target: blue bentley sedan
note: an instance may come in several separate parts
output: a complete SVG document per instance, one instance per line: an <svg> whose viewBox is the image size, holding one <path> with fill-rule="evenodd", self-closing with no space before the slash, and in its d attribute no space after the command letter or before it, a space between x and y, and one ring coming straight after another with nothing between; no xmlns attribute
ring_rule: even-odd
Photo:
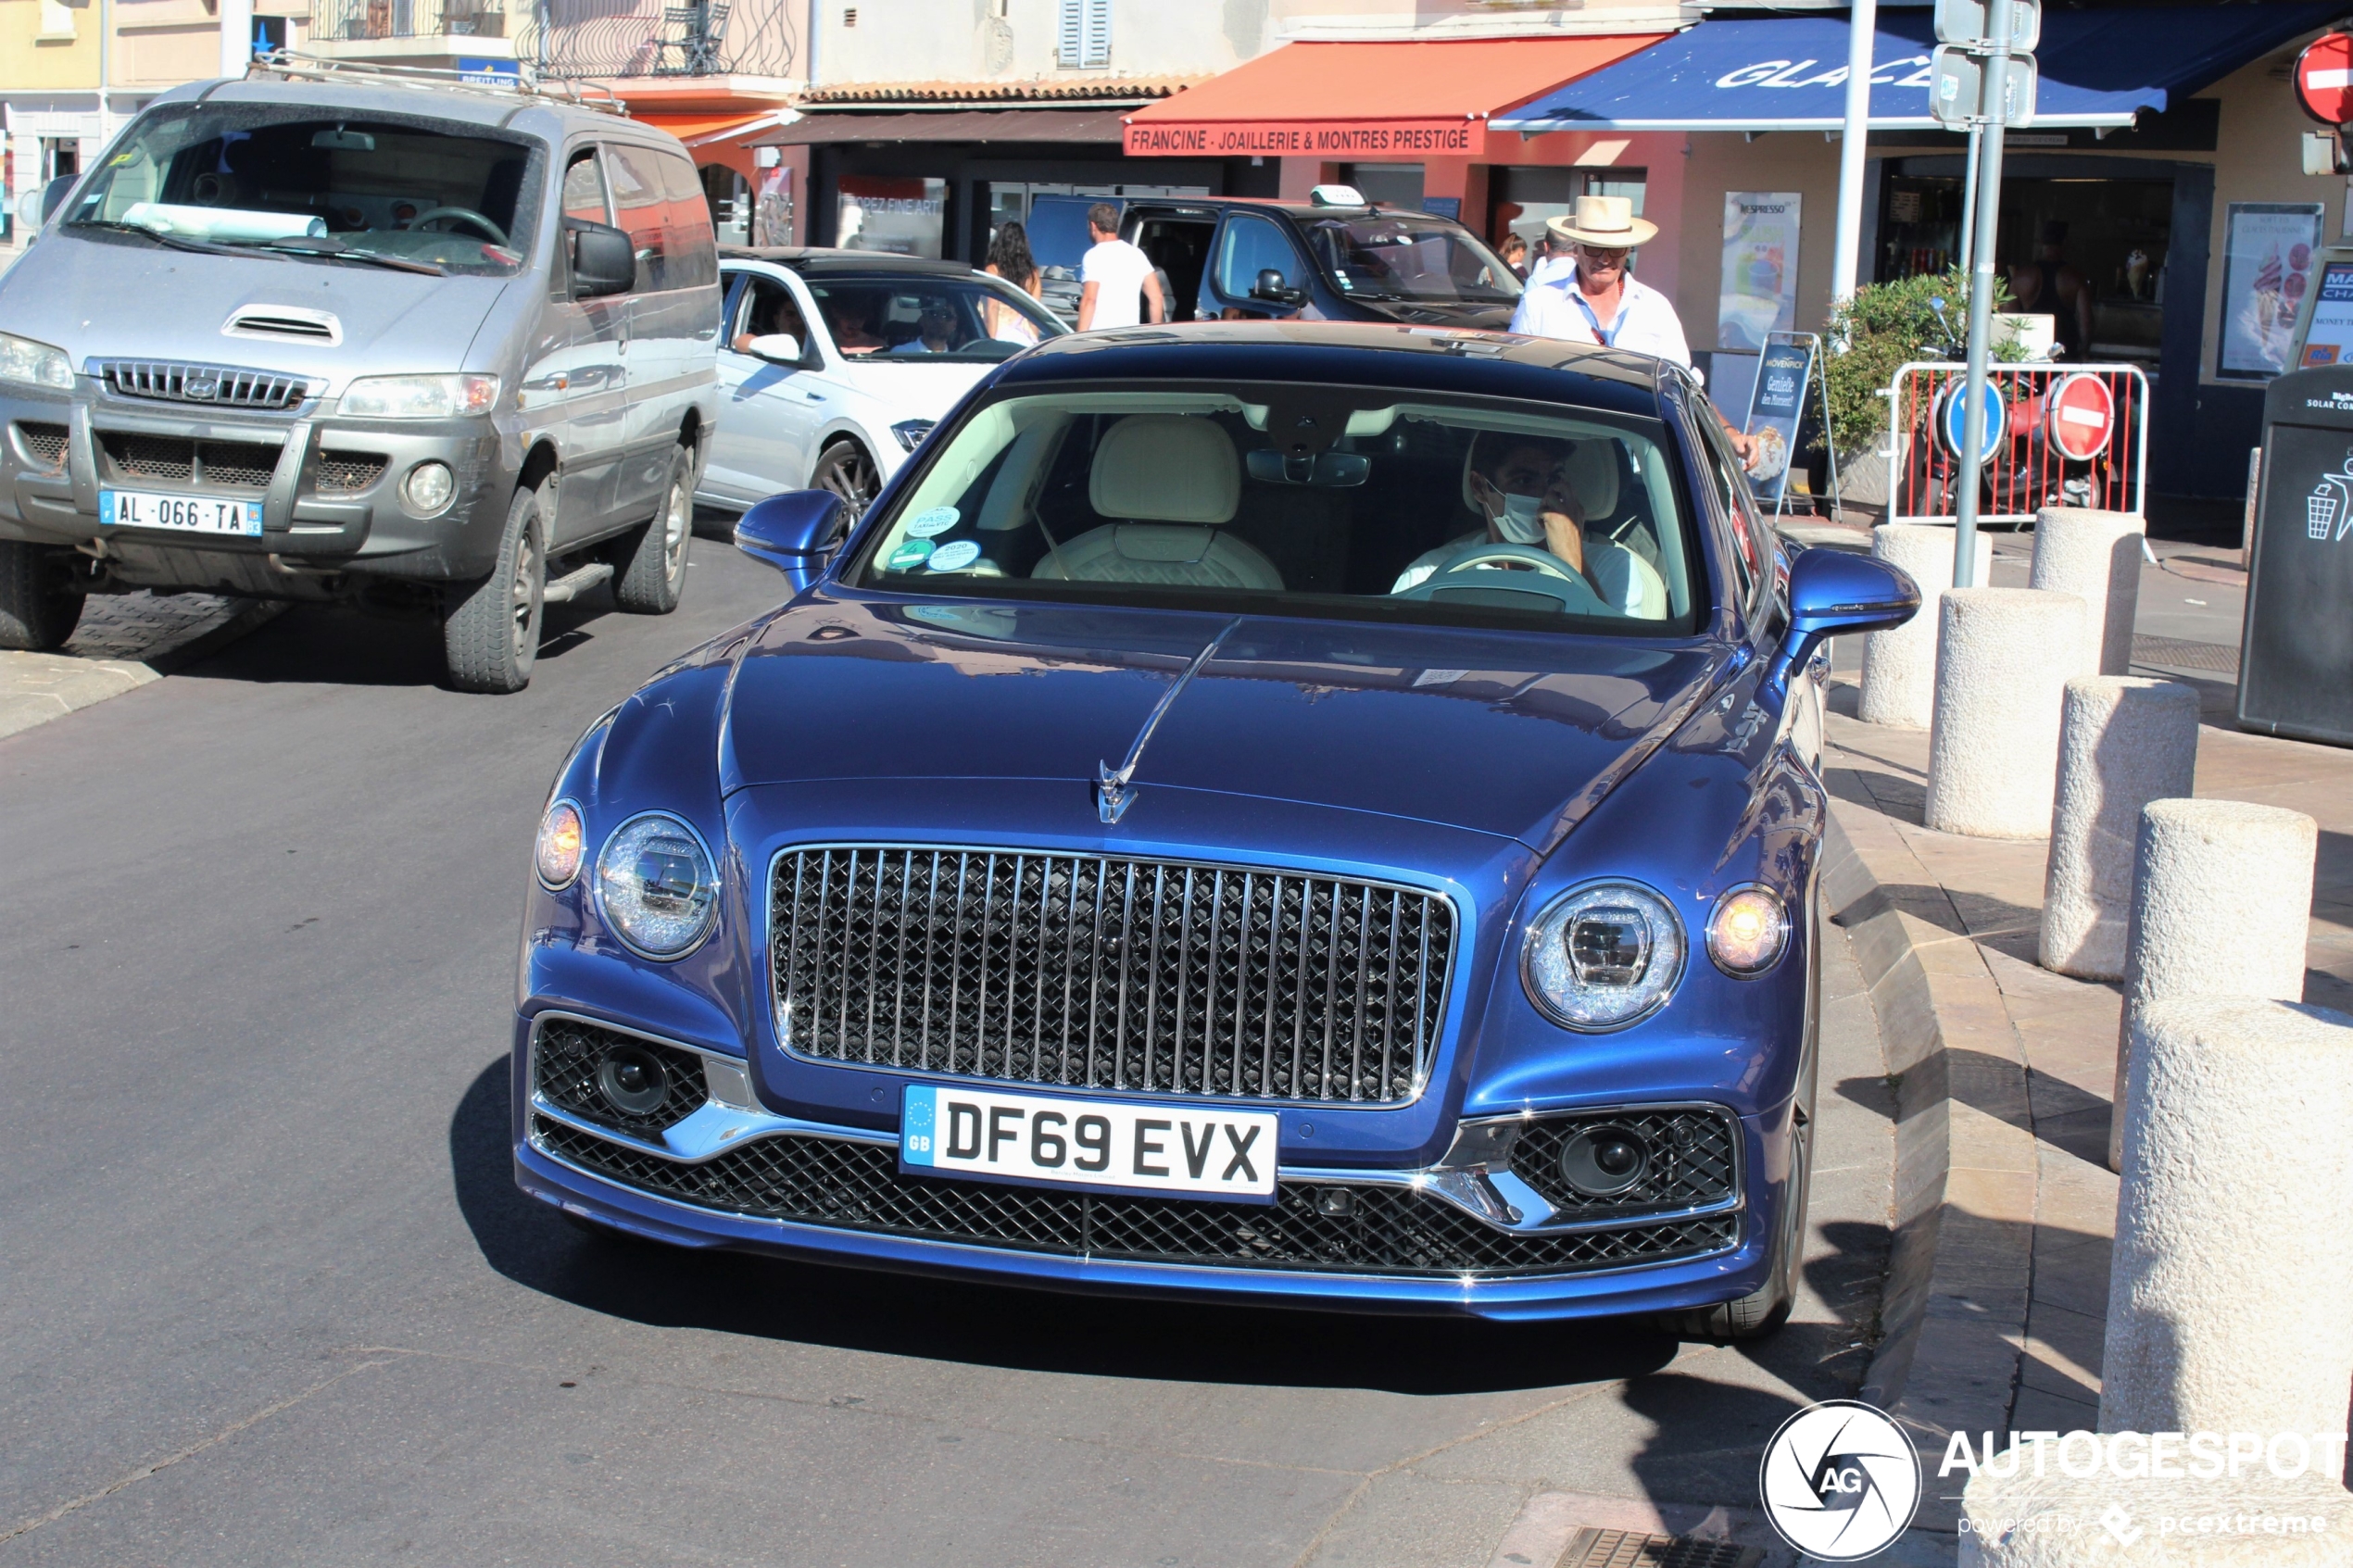
<svg viewBox="0 0 2353 1568"><path fill-rule="evenodd" d="M1510 1319L1654 1313L1693 1336L1768 1333L1787 1312L1802 1246L1815 1086L1821 680L1829 634L1900 624L1919 603L1903 573L1850 554L1783 554L1697 385L1678 367L1612 350L1444 328L1262 322L1135 330L1056 339L1001 366L938 425L853 526L828 492L774 496L741 520L737 544L784 570L789 601L662 671L583 736L555 781L536 846L515 1019L512 1131L519 1184L585 1225L664 1240L1047 1287Z"/></svg>

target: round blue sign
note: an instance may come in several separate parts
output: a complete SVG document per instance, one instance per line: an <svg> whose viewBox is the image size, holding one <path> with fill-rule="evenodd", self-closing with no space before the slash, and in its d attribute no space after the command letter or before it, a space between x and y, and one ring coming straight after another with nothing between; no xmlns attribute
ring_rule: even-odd
<svg viewBox="0 0 2353 1568"><path fill-rule="evenodd" d="M1937 424L1946 450L1957 458L1965 452L1964 420L1967 408L1965 381L1956 379L1940 397ZM1990 380L1983 387L1984 427L1981 460L1990 460L1998 450L2006 433L2007 406L1996 386Z"/></svg>

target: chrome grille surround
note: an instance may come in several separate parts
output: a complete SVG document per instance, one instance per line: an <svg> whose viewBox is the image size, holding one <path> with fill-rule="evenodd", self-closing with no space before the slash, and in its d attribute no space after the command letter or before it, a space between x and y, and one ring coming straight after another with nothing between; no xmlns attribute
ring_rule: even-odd
<svg viewBox="0 0 2353 1568"><path fill-rule="evenodd" d="M786 1050L809 1059L1051 1086L1312 1103L1398 1106L1416 1099L1428 1077L1443 1021L1459 922L1445 895L1383 882L1192 861L998 848L860 844L791 847L776 855L771 872L771 974L778 1035Z"/></svg>
<svg viewBox="0 0 2353 1568"><path fill-rule="evenodd" d="M310 396L310 381L303 376L253 370L179 362L124 359L93 359L87 369L116 397L252 410L277 411L292 408Z"/></svg>

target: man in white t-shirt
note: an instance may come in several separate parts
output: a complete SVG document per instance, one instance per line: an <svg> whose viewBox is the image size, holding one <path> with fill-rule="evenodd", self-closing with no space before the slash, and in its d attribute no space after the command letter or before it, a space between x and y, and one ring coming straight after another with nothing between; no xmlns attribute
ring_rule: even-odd
<svg viewBox="0 0 2353 1568"><path fill-rule="evenodd" d="M1077 323L1079 331L1134 326L1147 320L1157 324L1165 319L1165 302L1152 263L1140 248L1117 237L1119 209L1108 203L1098 203L1088 210L1089 232L1094 243L1082 260L1080 275L1083 286Z"/></svg>

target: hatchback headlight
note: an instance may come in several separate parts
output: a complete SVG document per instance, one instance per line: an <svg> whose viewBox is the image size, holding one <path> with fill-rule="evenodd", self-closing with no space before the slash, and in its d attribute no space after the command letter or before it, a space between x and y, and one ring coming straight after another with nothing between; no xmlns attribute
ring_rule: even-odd
<svg viewBox="0 0 2353 1568"><path fill-rule="evenodd" d="M896 422L889 428L903 450L911 452L926 438L935 427L937 421L929 419L914 419Z"/></svg>
<svg viewBox="0 0 2353 1568"><path fill-rule="evenodd" d="M435 419L488 413L497 404L499 383L496 376L467 374L433 374L369 377L354 381L341 396L340 413L353 417L385 419Z"/></svg>
<svg viewBox="0 0 2353 1568"><path fill-rule="evenodd" d="M605 921L629 947L650 959L668 960L684 956L705 937L716 919L719 888L715 867L699 836L685 822L664 813L648 813L627 821L609 838L596 867L598 901Z"/></svg>
<svg viewBox="0 0 2353 1568"><path fill-rule="evenodd" d="M1529 932L1522 955L1523 983L1532 1001L1552 1021L1569 1029L1597 1033L1624 1027L1652 1014L1668 999L1680 974L1685 954L1684 930L1673 908L1650 889L1630 882L1599 881L1573 888L1546 906Z"/></svg>
<svg viewBox="0 0 2353 1568"><path fill-rule="evenodd" d="M55 390L71 391L74 380L70 361L62 350L33 341L0 332L0 380Z"/></svg>

